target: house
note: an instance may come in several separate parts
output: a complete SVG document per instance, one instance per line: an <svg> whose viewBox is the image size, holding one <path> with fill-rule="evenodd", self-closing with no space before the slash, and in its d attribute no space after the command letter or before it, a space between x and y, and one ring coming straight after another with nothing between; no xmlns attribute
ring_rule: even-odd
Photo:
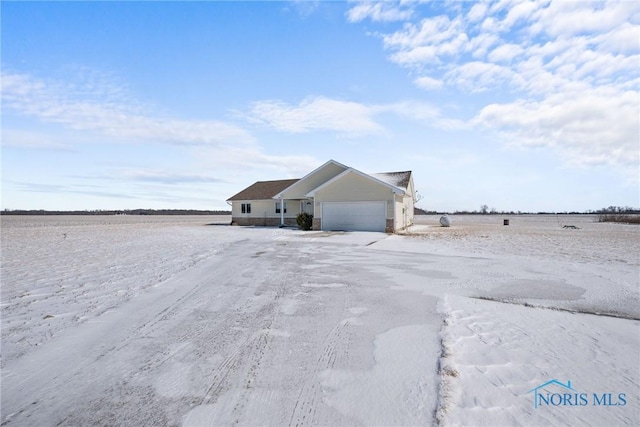
<svg viewBox="0 0 640 427"><path fill-rule="evenodd" d="M415 195L412 171L368 174L331 160L299 179L294 179L257 182L226 200L232 205L232 223L239 225L284 226L296 225L296 218L299 213L305 212L313 215L313 230L373 231L393 233L404 229L413 224Z"/></svg>

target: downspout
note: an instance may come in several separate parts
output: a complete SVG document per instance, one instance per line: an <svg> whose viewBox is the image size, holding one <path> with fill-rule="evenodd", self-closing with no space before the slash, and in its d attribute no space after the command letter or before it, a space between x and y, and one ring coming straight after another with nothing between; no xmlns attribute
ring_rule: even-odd
<svg viewBox="0 0 640 427"><path fill-rule="evenodd" d="M285 209L284 204L284 200L282 196L280 199L280 207L281 213L280 211L281 217L281 222L280 227L284 227L284 211Z"/></svg>

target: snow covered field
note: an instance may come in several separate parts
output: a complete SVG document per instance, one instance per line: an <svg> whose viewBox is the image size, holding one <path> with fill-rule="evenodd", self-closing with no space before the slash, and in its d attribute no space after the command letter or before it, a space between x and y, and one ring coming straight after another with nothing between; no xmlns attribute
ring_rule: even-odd
<svg viewBox="0 0 640 427"><path fill-rule="evenodd" d="M438 227L438 217L421 217L408 234L303 232L289 229L228 227L229 217L20 217L2 216L2 367L1 425L640 425L640 226L596 223L592 216L511 216L507 227L498 216L454 216L452 228Z"/></svg>

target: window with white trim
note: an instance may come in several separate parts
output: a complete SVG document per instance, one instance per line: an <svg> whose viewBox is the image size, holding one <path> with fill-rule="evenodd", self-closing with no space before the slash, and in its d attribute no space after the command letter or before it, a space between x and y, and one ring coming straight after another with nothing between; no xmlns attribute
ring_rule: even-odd
<svg viewBox="0 0 640 427"><path fill-rule="evenodd" d="M280 202L276 202L275 205L275 213L281 213ZM288 203L284 202L284 213L287 213L287 204Z"/></svg>
<svg viewBox="0 0 640 427"><path fill-rule="evenodd" d="M242 203L241 206L241 213L246 214L250 214L251 212L251 204L249 203Z"/></svg>

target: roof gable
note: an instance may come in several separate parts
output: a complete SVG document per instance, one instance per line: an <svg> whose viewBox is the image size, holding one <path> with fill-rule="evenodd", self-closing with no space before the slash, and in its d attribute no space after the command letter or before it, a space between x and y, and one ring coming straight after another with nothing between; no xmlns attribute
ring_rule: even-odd
<svg viewBox="0 0 640 427"><path fill-rule="evenodd" d="M306 197L306 194L313 189L333 178L348 169L348 167L334 160L330 160L317 168L286 188L275 194L273 198L297 199Z"/></svg>
<svg viewBox="0 0 640 427"><path fill-rule="evenodd" d="M325 182L319 186L307 193L307 197L313 197L317 192L339 180L350 173L354 173L372 181L376 183L384 186L388 188L392 191L397 194L404 194L405 190L398 187L390 184L371 175L364 173L353 168L349 168L342 173Z"/></svg>
<svg viewBox="0 0 640 427"><path fill-rule="evenodd" d="M260 200L271 199L280 192L298 181L298 179L285 179L287 180L264 181L259 181L246 188L230 198L226 201L237 201Z"/></svg>

